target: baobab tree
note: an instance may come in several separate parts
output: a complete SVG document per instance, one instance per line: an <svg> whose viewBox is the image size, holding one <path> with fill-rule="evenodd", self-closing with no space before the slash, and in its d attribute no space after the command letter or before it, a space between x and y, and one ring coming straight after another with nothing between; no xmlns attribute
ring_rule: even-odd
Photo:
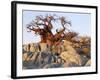
<svg viewBox="0 0 100 80"><path fill-rule="evenodd" d="M36 16L36 17L32 22L27 25L27 29L31 30L29 32L33 31L34 32L36 33L34 34L39 34L41 37L41 42L48 43L46 44L51 45L55 43L56 42L57 42L64 37L64 33L66 29L67 30L70 31L66 28L69 27L65 25L68 24L71 26L71 22L65 19L65 17L61 16L63 17L56 17L53 15L54 16L50 15L45 16L39 15L41 16ZM60 21L63 28L60 30L56 29L56 34L53 34L51 30L54 29L52 28L57 26L53 26L52 22L58 21L56 20L59 20ZM43 28L41 28L42 25Z"/></svg>

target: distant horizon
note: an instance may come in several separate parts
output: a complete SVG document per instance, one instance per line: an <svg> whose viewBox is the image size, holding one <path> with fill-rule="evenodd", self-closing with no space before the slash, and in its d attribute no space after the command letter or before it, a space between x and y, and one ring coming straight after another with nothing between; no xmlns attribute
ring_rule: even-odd
<svg viewBox="0 0 100 80"><path fill-rule="evenodd" d="M67 12L69 13L65 12L67 13L59 12L60 13L56 12L51 12L45 11L47 12L34 11L30 11L24 10L23 13L23 44L32 43L34 42L35 43L40 41L40 36L39 35L37 36L31 32L27 32L26 25L28 24L33 20L34 20L36 16L43 15L44 16L48 14L51 15L57 14L55 15L59 16L63 16L67 19L71 21L72 26L70 27L72 31L78 32L79 34L79 36L90 36L91 38L91 14L88 14L84 13L86 14L82 13L84 14L80 13L73 13ZM61 29L62 27L60 23L59 22L53 25L55 26L52 31L53 33L54 35L56 31L55 30L57 29Z"/></svg>

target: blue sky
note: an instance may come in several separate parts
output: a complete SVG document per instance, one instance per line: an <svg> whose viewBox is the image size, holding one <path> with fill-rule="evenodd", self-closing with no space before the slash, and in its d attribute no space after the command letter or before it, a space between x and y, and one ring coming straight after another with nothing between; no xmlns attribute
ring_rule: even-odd
<svg viewBox="0 0 100 80"><path fill-rule="evenodd" d="M67 13L63 12L50 12L36 11L30 11L24 10L23 13L23 44L34 42L39 42L40 40L40 36L38 35L39 36L33 35L35 34L31 32L27 32L27 30L26 25L30 23L31 21L35 19L35 17L39 15L43 15L44 16L48 14L52 15L56 14L55 15L59 16L63 16L67 19L71 21L72 27L71 25L70 29L79 33L79 35L85 35L90 36L91 34L91 14L89 14L83 13L85 14L81 13L75 13L65 12ZM57 29L61 29L62 27L59 22L57 22L53 25L55 26L52 31L55 35L55 30Z"/></svg>

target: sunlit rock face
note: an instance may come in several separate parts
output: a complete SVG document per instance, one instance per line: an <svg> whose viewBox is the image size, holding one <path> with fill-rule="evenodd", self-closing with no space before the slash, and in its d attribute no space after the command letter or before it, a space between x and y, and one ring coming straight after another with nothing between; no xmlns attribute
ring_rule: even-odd
<svg viewBox="0 0 100 80"><path fill-rule="evenodd" d="M80 56L76 51L71 45L71 42L70 42L66 40L64 40L63 43L63 45L66 51L63 51L60 55L60 57L66 61L67 62L71 62L81 65L81 61L82 63Z"/></svg>
<svg viewBox="0 0 100 80"><path fill-rule="evenodd" d="M80 57L81 56L76 53L73 53L69 51L64 51L66 52L62 52L60 56L64 61L65 59L65 62L71 62L81 65L81 61L82 62Z"/></svg>
<svg viewBox="0 0 100 80"><path fill-rule="evenodd" d="M90 66L91 64L91 59L89 59L85 65L86 66Z"/></svg>

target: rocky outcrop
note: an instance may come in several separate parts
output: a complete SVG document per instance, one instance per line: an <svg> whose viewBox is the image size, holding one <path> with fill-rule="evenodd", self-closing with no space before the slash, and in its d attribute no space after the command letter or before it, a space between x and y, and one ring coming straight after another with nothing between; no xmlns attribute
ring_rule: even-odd
<svg viewBox="0 0 100 80"><path fill-rule="evenodd" d="M49 68L68 67L77 67L86 66L90 66L91 64L90 58L91 59L90 55L89 51L90 52L88 49L84 49L84 52L83 49L77 48L79 49L73 48L73 47L71 42L66 40L63 40L59 46L56 46L48 47L46 43L31 43L27 45L23 45L23 52L22 56L23 62L23 69L34 69ZM51 51L50 49L51 47ZM87 56L88 55L90 56Z"/></svg>

